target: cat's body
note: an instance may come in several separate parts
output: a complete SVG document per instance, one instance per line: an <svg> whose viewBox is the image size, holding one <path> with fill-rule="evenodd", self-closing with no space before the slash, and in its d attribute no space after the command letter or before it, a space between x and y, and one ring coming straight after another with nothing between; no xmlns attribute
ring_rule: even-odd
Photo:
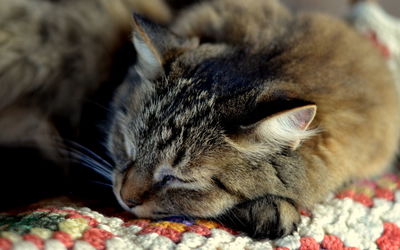
<svg viewBox="0 0 400 250"><path fill-rule="evenodd" d="M297 209L304 207L309 208L328 193L349 180L376 174L392 163L398 146L400 128L399 97L393 80L384 60L368 41L342 22L332 18L316 14L292 15L274 1L239 1L218 0L190 8L170 27L180 37L139 17L135 18L134 44L138 53L138 62L116 95L114 105L115 110L108 142L109 148L117 165L114 175L114 191L121 204L128 210L139 216L152 218L170 215L182 215L223 219L256 237L276 237L292 232L299 220ZM196 39L190 37L199 37L202 43L198 45Z"/></svg>

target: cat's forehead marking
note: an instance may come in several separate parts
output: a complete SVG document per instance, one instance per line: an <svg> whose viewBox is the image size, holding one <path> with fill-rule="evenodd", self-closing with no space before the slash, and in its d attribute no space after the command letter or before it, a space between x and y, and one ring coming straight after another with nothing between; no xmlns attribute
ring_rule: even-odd
<svg viewBox="0 0 400 250"><path fill-rule="evenodd" d="M170 136L171 138L172 132L171 128L167 127L162 127L161 134L161 139L163 140L167 140Z"/></svg>
<svg viewBox="0 0 400 250"><path fill-rule="evenodd" d="M178 80L178 83L169 83L173 85L167 92L161 93L157 93L143 110L143 118L145 122L147 131L142 134L147 135L151 133L158 136L161 140L166 141L175 139L179 137L185 137L185 128L195 127L199 127L204 120L212 114L212 108L214 104L214 97L206 91L200 91L195 88L196 84L190 80L183 80Z"/></svg>

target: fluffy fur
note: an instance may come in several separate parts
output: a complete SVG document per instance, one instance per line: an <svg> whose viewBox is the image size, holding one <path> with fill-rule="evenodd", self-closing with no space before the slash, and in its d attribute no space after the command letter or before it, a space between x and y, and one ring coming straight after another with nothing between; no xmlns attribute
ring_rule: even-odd
<svg viewBox="0 0 400 250"><path fill-rule="evenodd" d="M137 63L115 96L113 117L107 145L117 165L114 174L114 192L124 208L141 217L155 218L170 215L218 218L256 237L278 237L291 233L299 221L298 208L311 206L332 190L352 179L376 174L391 164L397 149L399 138L399 100L393 80L384 60L368 41L339 20L319 14L291 14L275 0L218 0L197 5L183 12L170 28L173 32L137 16L134 23L134 44L139 55Z"/></svg>

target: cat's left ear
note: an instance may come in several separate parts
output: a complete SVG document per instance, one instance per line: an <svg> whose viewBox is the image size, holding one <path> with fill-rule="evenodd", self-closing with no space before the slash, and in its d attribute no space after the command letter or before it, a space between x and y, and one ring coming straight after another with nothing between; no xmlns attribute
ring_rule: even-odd
<svg viewBox="0 0 400 250"><path fill-rule="evenodd" d="M309 127L315 117L317 109L317 105L306 105L281 112L266 118L252 125L243 128L246 133L246 138L250 137L251 141L265 142L269 142L277 145L289 147L294 150L299 146L302 141L314 135L318 130L309 130Z"/></svg>
<svg viewBox="0 0 400 250"><path fill-rule="evenodd" d="M195 38L190 39L182 38L173 33L166 28L160 25L154 23L136 14L133 15L134 23L133 42L138 55L137 68L140 74L147 79L151 80L163 74L163 65L169 60L177 56L187 50L195 48L199 45L199 40Z"/></svg>

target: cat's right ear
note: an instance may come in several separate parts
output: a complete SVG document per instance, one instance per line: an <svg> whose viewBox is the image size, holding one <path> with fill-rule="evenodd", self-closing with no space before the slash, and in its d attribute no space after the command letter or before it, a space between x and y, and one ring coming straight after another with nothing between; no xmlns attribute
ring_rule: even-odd
<svg viewBox="0 0 400 250"><path fill-rule="evenodd" d="M246 126L242 126L242 130L235 140L239 142L254 143L269 143L283 147L288 147L294 150L298 148L302 141L314 136L319 131L316 129L309 130L309 127L315 117L317 109L317 105L307 105L299 107L293 108L267 117L253 124Z"/></svg>
<svg viewBox="0 0 400 250"><path fill-rule="evenodd" d="M154 23L136 14L133 15L134 23L133 42L138 55L137 67L138 73L147 79L151 80L158 77L164 73L163 66L166 62L172 59L187 50L198 47L199 41L197 38L187 39L179 37L164 27Z"/></svg>

